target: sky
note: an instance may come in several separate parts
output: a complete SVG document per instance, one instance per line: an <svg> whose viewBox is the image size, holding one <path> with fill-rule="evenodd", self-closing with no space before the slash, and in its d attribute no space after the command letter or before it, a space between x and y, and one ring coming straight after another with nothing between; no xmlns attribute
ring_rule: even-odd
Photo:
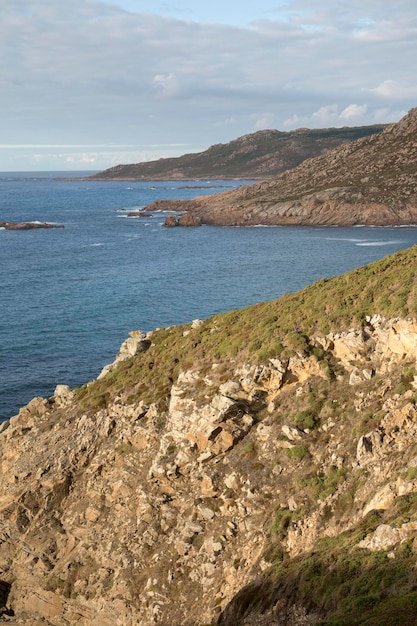
<svg viewBox="0 0 417 626"><path fill-rule="evenodd" d="M414 0L170 0L0 0L0 171L53 171L102 170L121 163L135 163L200 151L262 129L290 130L302 127L313 128L352 126L396 122L417 104L417 8Z"/></svg>

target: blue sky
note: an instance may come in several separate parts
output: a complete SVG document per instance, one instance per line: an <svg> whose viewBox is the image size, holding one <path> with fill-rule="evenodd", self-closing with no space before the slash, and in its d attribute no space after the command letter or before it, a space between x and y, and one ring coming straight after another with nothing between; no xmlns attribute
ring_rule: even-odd
<svg viewBox="0 0 417 626"><path fill-rule="evenodd" d="M350 126L396 121L417 104L417 15L415 0L396 0L395 4L377 0L258 0L254 2L226 0L74 0L16 0L0 3L0 170L100 170L121 163L138 162L203 150L216 143L225 143L239 136L267 128L286 130L302 127Z"/></svg>

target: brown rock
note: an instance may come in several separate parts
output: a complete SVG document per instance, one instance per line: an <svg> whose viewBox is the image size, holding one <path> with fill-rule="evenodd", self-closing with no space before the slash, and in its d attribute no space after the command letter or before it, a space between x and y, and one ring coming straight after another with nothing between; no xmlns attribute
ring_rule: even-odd
<svg viewBox="0 0 417 626"><path fill-rule="evenodd" d="M185 213L180 216L178 220L178 224L179 226L190 227L194 227L201 226L201 219L193 213Z"/></svg>
<svg viewBox="0 0 417 626"><path fill-rule="evenodd" d="M176 215L170 215L166 217L166 218L163 225L165 227L174 227L178 226L178 222L176 217L174 216Z"/></svg>
<svg viewBox="0 0 417 626"><path fill-rule="evenodd" d="M381 133L342 145L314 159L308 159L295 168L284 172L275 178L227 192L180 202L181 210L200 216L202 224L210 224L235 226L263 224L268 225L401 225L417 223L417 188L415 183L417 171L417 152L414 145L417 128L417 107L396 124L389 126ZM159 209L173 208L172 202L166 205L161 201L157 204Z"/></svg>

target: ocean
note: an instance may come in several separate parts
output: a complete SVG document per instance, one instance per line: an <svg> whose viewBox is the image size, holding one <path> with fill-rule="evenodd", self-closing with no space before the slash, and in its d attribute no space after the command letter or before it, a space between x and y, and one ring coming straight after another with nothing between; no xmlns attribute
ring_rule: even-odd
<svg viewBox="0 0 417 626"><path fill-rule="evenodd" d="M0 230L1 295L0 302L0 420L10 418L34 396L50 397L58 383L77 386L95 378L105 364L111 362L130 330L148 331L158 327L189 322L221 312L273 299L287 292L293 292L321 278L339 274L417 243L417 228L363 227L251 227L237 228L205 226L198 228L162 228L165 214L155 212L151 217L127 218L128 211L137 210L157 199L188 198L234 188L251 181L133 182L105 182L76 180L83 172L26 173L0 173L0 221L35 221L62 224L64 228L21 231Z"/></svg>

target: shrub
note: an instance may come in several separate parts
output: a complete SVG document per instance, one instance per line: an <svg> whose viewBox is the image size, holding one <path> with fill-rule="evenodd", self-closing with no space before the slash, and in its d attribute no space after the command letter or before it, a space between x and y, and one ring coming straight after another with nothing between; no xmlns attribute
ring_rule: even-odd
<svg viewBox="0 0 417 626"><path fill-rule="evenodd" d="M295 459L300 461L305 458L308 453L309 453L308 448L307 446L303 445L298 445L293 447L286 450L287 455L289 459Z"/></svg>

